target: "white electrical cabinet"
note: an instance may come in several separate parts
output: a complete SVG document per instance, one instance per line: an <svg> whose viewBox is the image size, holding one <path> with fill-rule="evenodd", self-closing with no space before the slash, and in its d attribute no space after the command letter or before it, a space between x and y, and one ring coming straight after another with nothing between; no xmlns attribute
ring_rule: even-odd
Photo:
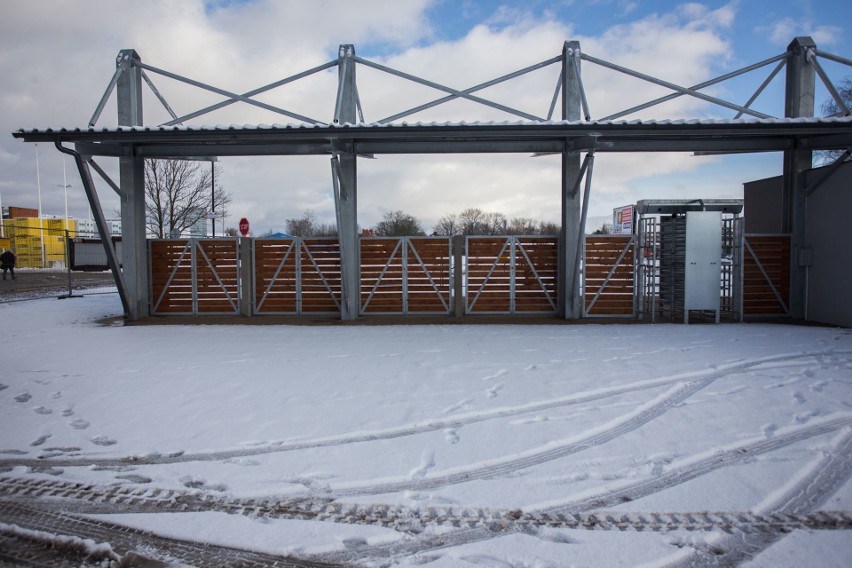
<svg viewBox="0 0 852 568"><path fill-rule="evenodd" d="M686 213L684 280L684 322L689 323L689 310L715 311L715 319L718 324L720 315L721 244L722 238L722 217L720 212L710 211L691 211Z"/></svg>

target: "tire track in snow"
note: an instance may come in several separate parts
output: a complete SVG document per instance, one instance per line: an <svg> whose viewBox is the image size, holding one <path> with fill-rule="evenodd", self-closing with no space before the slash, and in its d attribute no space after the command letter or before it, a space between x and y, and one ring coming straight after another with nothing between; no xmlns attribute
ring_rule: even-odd
<svg viewBox="0 0 852 568"><path fill-rule="evenodd" d="M767 508L771 509L769 515L780 517L785 515L800 516L816 509L841 488L852 476L852 434L847 434L835 450L830 453L818 466L813 468L782 497L776 500L776 506ZM708 566L737 566L755 557L789 534L789 531L773 531L771 532L749 532L726 536L714 542L710 548L699 548L689 557L670 564L671 568L696 568Z"/></svg>
<svg viewBox="0 0 852 568"><path fill-rule="evenodd" d="M0 534L16 537L25 536L30 542L41 543L44 547L57 548L57 543L69 542L66 537L95 540L100 543L108 543L108 547L102 545L96 549L103 552L98 556L114 561L118 555L117 566L219 566L305 568L328 568L339 565L274 555L202 542L195 542L158 536L148 531L134 529L104 521L56 511L47 511L38 507L0 502L0 519L27 531L0 530ZM7 551L17 563L23 559L15 558L14 549ZM145 557L135 552L136 550L145 550Z"/></svg>
<svg viewBox="0 0 852 568"><path fill-rule="evenodd" d="M39 467L47 465L58 467L113 467L125 465L157 465L206 461L216 461L267 454L352 444L410 436L439 430L454 429L470 424L596 401L624 394L652 389L687 380L696 380L704 377L718 379L768 363L791 361L812 357L822 357L834 355L850 355L852 351L830 349L821 351L776 355L724 364L713 368L640 381L622 386L614 387L521 405L434 419L408 425L294 442L283 442L253 447L197 453L176 452L162 455L132 456L105 458L46 458L0 459L0 467Z"/></svg>
<svg viewBox="0 0 852 568"><path fill-rule="evenodd" d="M42 511L53 508L75 513L157 513L214 511L250 516L373 525L418 535L428 526L449 526L458 530L440 535L419 536L408 541L368 547L359 550L322 555L323 561L350 563L408 556L494 538L512 531L533 532L539 527L610 530L646 530L660 532L675 530L721 530L734 533L733 540L742 539L741 532L756 531L764 535L800 528L849 530L852 526L852 515L848 512L796 512L794 508L765 515L740 512L708 513L609 513L587 514L583 512L619 504L675 486L729 465L814 437L852 426L852 416L844 415L815 424L787 429L771 440L761 440L729 447L713 455L674 467L659 478L637 482L587 498L547 508L523 510L498 510L456 507L416 509L400 506L333 503L315 498L283 501L272 499L237 499L202 492L131 488L124 486L100 487L56 480L0 478L0 520L5 509L16 504L36 502ZM852 435L847 435L843 444L791 491L790 503L806 502L809 508L834 491L847 479L852 468Z"/></svg>
<svg viewBox="0 0 852 568"><path fill-rule="evenodd" d="M794 427L769 440L760 439L754 442L730 447L709 457L696 460L679 467L675 466L660 476L626 484L616 490L607 490L596 495L558 505L527 511L534 515L541 514L547 516L571 515L618 505L671 488L722 468L808 439L852 426L852 415L843 416L803 427ZM514 529L512 524L495 524L485 527L462 528L439 536L425 536L413 541L374 547L360 551L358 557L328 556L331 561L350 562L374 559L399 558L453 547L501 536Z"/></svg>
<svg viewBox="0 0 852 568"><path fill-rule="evenodd" d="M702 380L689 382L675 387L635 411L613 420L590 432L566 441L552 443L524 452L520 456L498 459L452 470L425 475L417 480L405 479L376 484L370 483L362 484L352 483L330 488L329 495L336 497L358 496L433 489L511 473L565 457L602 444L635 430L666 412L713 382L718 377L709 377Z"/></svg>

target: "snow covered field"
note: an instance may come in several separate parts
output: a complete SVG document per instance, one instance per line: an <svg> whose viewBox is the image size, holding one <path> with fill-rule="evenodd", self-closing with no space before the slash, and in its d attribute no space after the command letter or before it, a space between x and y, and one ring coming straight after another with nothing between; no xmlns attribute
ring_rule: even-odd
<svg viewBox="0 0 852 568"><path fill-rule="evenodd" d="M151 326L100 325L95 320L121 312L118 296L107 294L67 300L46 299L0 306L0 558L23 542L72 540L95 560L130 556L117 524L154 533L137 541L136 552L172 565L210 563L210 556L193 558L190 543L211 543L207 553L269 562L279 555L309 562L351 565L548 567L553 566L677 566L717 564L756 566L852 566L852 330L781 325L679 325ZM163 544L187 540L183 556Z"/></svg>

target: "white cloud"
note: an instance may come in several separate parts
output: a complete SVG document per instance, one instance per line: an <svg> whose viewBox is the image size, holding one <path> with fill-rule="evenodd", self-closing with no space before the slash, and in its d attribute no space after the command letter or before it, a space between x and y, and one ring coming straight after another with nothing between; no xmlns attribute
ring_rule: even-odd
<svg viewBox="0 0 852 568"><path fill-rule="evenodd" d="M425 19L427 0L356 3L257 0L205 11L202 1L88 2L84 14L76 3L35 3L20 1L3 4L0 24L1 128L8 133L22 126L85 126L114 70L114 58L120 48L136 48L145 63L240 93L336 58L339 43L354 43L361 56L369 44L380 54L371 57L395 68L457 88L465 88L560 54L564 40L578 38L585 52L686 86L708 78L724 64L732 46L724 34L735 16L732 3L711 11L697 4L612 27L596 37L579 35L569 23L535 18L528 12L503 9L456 41L430 42L434 24ZM430 227L442 215L472 207L552 221L560 219L560 157L477 156L388 156L359 161L359 222L366 227L378 221L385 210L402 209L419 217ZM233 196L230 219L248 216L255 232L284 229L284 222L310 208L326 223L334 220L328 157L280 158L224 158L221 182ZM647 156L598 155L591 214L607 215L610 208L648 196L636 193L641 181L661 175L693 171L708 160L677 154ZM368 122L445 95L359 65L357 82ZM594 119L670 91L584 62L583 76ZM329 120L333 114L337 72L333 69L262 95L258 99L321 120ZM541 117L546 116L559 73L558 64L483 91L479 95ZM2 197L4 205L34 206L34 149L8 137L0 141L0 155L7 173ZM410 121L519 120L500 112L462 100L406 118ZM178 114L184 114L223 98L148 73ZM45 212L58 212L61 208L61 155L40 145ZM287 119L240 103L196 120L196 124L291 122ZM643 118L670 118L708 114L707 104L685 96L643 113ZM165 121L169 117L152 96L145 95L145 114L148 125ZM79 183L69 169L78 215L86 214ZM113 193L107 188L100 192L108 215L116 206ZM108 126L115 121L114 99L107 107L99 125Z"/></svg>
<svg viewBox="0 0 852 568"><path fill-rule="evenodd" d="M843 29L837 26L825 25L817 25L806 19L796 19L788 17L757 28L757 33L767 34L772 42L780 46L787 46L792 38L800 36L809 36L813 38L817 45L829 46L838 42L843 36Z"/></svg>

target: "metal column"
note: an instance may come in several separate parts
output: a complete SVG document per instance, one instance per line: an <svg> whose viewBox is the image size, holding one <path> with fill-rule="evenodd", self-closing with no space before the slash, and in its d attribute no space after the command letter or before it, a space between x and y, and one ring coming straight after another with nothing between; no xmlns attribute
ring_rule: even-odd
<svg viewBox="0 0 852 568"><path fill-rule="evenodd" d="M790 316L797 319L805 318L806 295L805 280L806 267L800 262L800 258L806 258L805 227L806 220L805 209L806 200L804 182L804 172L812 167L812 151L795 148L784 152L782 203L783 224L782 231L792 233L790 296ZM811 37L797 37L788 45L785 103L785 118L814 117L815 77L815 68L810 59L814 54L816 46Z"/></svg>
<svg viewBox="0 0 852 568"><path fill-rule="evenodd" d="M336 140L331 144L334 152L332 174L335 185L335 200L340 248L342 297L341 306L341 320L353 320L358 317L360 300L360 287L357 230L357 167L354 143ZM357 93L355 79L355 52L353 44L340 45L338 60L339 82L334 120L336 124L357 123Z"/></svg>
<svg viewBox="0 0 852 568"><path fill-rule="evenodd" d="M128 297L128 312L125 316L131 321L150 315L147 296L148 286L146 226L146 199L144 183L144 159L135 157L119 158L122 238L123 253L122 258ZM142 99L142 81L141 68L132 63L142 61L134 50L121 50L115 64L121 72L116 85L117 90L118 126L143 126Z"/></svg>
<svg viewBox="0 0 852 568"><path fill-rule="evenodd" d="M580 173L580 157L577 151L568 152L567 148L562 154L562 220L559 259L560 263L559 296L559 310L565 319L578 319L582 315L579 290L579 275L576 269L578 248L582 238L579 232L581 206L579 181ZM562 62L562 120L576 122L580 120L581 106L580 73L580 45L577 40L564 43Z"/></svg>

